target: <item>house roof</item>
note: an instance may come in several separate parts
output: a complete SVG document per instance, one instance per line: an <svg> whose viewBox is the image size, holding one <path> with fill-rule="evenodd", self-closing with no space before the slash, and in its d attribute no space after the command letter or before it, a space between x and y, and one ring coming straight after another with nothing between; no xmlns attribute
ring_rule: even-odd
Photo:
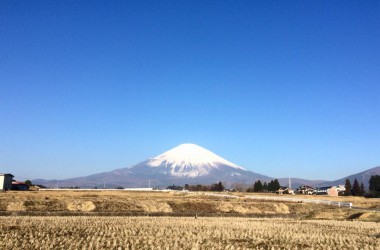
<svg viewBox="0 0 380 250"><path fill-rule="evenodd" d="M15 177L11 174L7 173L0 173L0 176L11 175L9 176Z"/></svg>
<svg viewBox="0 0 380 250"><path fill-rule="evenodd" d="M299 189L302 188L314 188L312 186L304 185L302 186L300 186Z"/></svg>
<svg viewBox="0 0 380 250"><path fill-rule="evenodd" d="M26 183L17 181L12 181L12 184L15 185L28 185Z"/></svg>
<svg viewBox="0 0 380 250"><path fill-rule="evenodd" d="M318 190L326 190L331 188L334 186L324 186L326 187L321 187L315 188Z"/></svg>

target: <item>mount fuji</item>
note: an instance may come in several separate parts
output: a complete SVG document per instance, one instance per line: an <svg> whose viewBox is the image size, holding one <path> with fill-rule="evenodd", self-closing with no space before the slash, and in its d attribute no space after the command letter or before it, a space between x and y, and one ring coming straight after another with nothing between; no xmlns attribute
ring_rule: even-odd
<svg viewBox="0 0 380 250"><path fill-rule="evenodd" d="M241 175L241 171L247 171L247 170L228 161L206 149L194 144L183 144L156 157L136 165L137 166L132 167L135 173L141 173L152 172L156 174L160 174L169 175L175 177L182 177L193 178L207 176L216 171L223 171L224 173L228 172L231 176L236 175Z"/></svg>
<svg viewBox="0 0 380 250"><path fill-rule="evenodd" d="M182 144L153 158L146 160L131 167L118 169L109 172L105 172L83 177L67 179L58 181L60 186L85 186L90 187L107 185L107 187L117 186L130 187L146 187L150 184L153 187L164 187L168 185L203 184L209 184L221 181L228 184L237 183L247 183L251 184L258 180L270 180L271 178L248 170L229 161L200 146L193 144ZM55 186L57 181L50 183ZM50 185L48 182L43 185Z"/></svg>

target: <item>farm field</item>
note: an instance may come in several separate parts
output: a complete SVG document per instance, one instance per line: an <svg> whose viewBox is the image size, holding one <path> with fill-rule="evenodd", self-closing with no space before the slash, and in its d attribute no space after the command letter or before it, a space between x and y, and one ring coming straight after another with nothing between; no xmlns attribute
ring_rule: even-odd
<svg viewBox="0 0 380 250"><path fill-rule="evenodd" d="M197 194L176 192L165 193L161 192L101 191L90 191L74 190L72 191L44 191L22 192L13 191L0 194L0 214L7 215L17 214L22 215L80 215L84 213L88 215L145 215L178 216L219 216L276 217L306 219L358 220L371 221L380 221L380 213L372 213L358 210L318 204L288 202L284 201L269 201L240 198L227 198L208 196L201 193ZM354 205L368 208L380 208L380 199L369 199L354 197L300 196L288 196L311 199L328 199L347 202L352 201ZM242 197L246 194L238 193L238 197ZM287 197L283 196L272 196L277 197Z"/></svg>
<svg viewBox="0 0 380 250"><path fill-rule="evenodd" d="M238 193L239 198L228 198L206 195L202 193L162 192L136 192L100 190L96 191L71 190L61 191L10 192L0 193L0 241L0 249L380 249L380 213L318 204L247 199L242 196L247 194ZM354 197L288 196L292 197L312 199L329 199L342 202L351 202L355 205L367 208L379 208L379 200Z"/></svg>
<svg viewBox="0 0 380 250"><path fill-rule="evenodd" d="M322 220L301 220L276 218L266 219L240 218L231 218L158 217L113 217L81 216L53 217L47 216L19 217L12 216L0 221L0 249L380 249L380 228L377 223L371 222L336 221Z"/></svg>

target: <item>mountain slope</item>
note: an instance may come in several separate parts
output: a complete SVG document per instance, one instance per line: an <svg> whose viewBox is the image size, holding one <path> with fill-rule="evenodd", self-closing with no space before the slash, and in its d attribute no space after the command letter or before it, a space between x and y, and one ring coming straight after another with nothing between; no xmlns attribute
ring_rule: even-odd
<svg viewBox="0 0 380 250"><path fill-rule="evenodd" d="M304 185L311 186L320 186L321 182L322 183L328 182L325 180L311 180L296 178L291 178L291 185L293 189L295 189L299 187ZM281 186L288 186L289 184L289 178L279 178L278 180Z"/></svg>
<svg viewBox="0 0 380 250"><path fill-rule="evenodd" d="M347 179L351 180L350 181L352 185L353 183L356 178L359 183L363 182L364 185L367 189L369 185L369 180L372 174L373 175L380 175L380 166L379 166L364 171L359 173L348 176L334 181L329 181L318 184L321 185L325 185L323 186L334 185L343 185L345 184L345 180Z"/></svg>
<svg viewBox="0 0 380 250"><path fill-rule="evenodd" d="M371 175L380 175L380 166L374 168L372 168L359 173L354 174L343 178L332 181L320 180L310 180L295 178L291 178L292 186L294 188L296 188L302 185L315 186L313 187L320 186L318 187L325 186L344 185L346 179L347 179L351 180L350 181L352 185L355 179L357 179L359 183L362 182L366 188L368 188L369 182ZM280 185L284 186L288 186L289 180L289 178L278 178Z"/></svg>
<svg viewBox="0 0 380 250"><path fill-rule="evenodd" d="M165 187L173 184L177 185L192 184L209 184L221 181L227 184L238 183L245 183L251 185L257 180L268 181L275 179L245 169L221 157L206 149L194 144L183 144L155 157L144 161L128 168L116 169L112 171L94 174L87 176L62 180L34 180L33 183L45 185L51 187L69 187L76 186L89 188L98 187L113 187L117 186L130 187L148 187L149 183L154 187ZM367 187L371 175L380 175L380 166L333 181L308 180L296 178L292 178L292 187L295 188L302 185L317 186L340 185L345 183L346 177L353 183L355 178ZM288 186L288 178L279 178L280 185Z"/></svg>
<svg viewBox="0 0 380 250"><path fill-rule="evenodd" d="M96 187L94 186L104 187L120 186L127 187L147 187L149 182L153 186L158 186L163 187L174 184L176 185L193 184L209 184L221 181L230 184L236 182L251 184L258 179L264 181L272 179L266 176L249 171L221 157L206 149L194 144L181 144L181 145L153 158L144 161L129 168L124 168L118 169L108 172L100 173L88 176L68 179L59 181L59 186L77 186ZM50 185L56 186L56 182ZM49 185L49 183L44 183L44 185Z"/></svg>

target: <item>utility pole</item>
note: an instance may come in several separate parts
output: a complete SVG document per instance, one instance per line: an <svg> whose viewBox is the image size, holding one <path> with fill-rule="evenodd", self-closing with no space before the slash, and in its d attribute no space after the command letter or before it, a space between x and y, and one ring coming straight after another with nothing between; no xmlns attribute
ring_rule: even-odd
<svg viewBox="0 0 380 250"><path fill-rule="evenodd" d="M149 186L148 186L150 189L150 178L149 181Z"/></svg>

